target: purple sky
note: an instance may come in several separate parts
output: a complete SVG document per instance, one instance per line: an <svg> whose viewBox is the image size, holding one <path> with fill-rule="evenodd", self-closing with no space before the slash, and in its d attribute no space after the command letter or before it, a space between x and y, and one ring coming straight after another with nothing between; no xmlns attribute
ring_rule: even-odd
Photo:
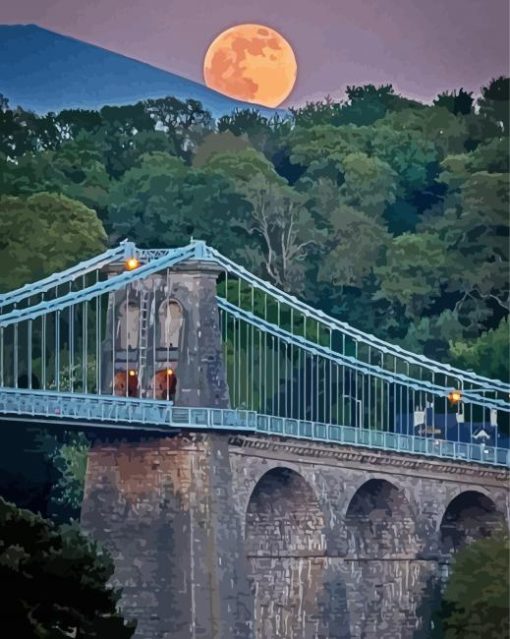
<svg viewBox="0 0 510 639"><path fill-rule="evenodd" d="M225 28L241 22L254 22L268 25L280 31L292 44L298 61L298 77L296 85L286 104L302 103L305 99L319 99L327 93L339 98L347 84L391 83L404 95L430 100L442 90L464 87L475 92L493 76L508 75L509 10L507 0L237 0L230 2L218 0L15 0L0 3L0 24L32 23L106 48L201 82L203 57L211 40Z"/></svg>

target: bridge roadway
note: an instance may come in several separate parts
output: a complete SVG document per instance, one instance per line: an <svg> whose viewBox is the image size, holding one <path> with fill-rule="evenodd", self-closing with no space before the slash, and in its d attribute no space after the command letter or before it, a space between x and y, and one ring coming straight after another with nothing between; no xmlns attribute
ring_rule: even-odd
<svg viewBox="0 0 510 639"><path fill-rule="evenodd" d="M110 396L3 388L0 392L0 420L35 421L85 427L171 432L176 429L229 431L281 436L327 443L362 447L430 457L443 458L487 465L510 466L510 450L477 444L448 441L436 438L415 436L362 428L270 416L247 410L176 407L167 402Z"/></svg>

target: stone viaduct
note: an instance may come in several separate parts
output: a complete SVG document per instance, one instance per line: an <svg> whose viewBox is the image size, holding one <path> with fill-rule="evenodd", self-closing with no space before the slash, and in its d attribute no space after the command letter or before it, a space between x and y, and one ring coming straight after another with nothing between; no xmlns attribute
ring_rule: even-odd
<svg viewBox="0 0 510 639"><path fill-rule="evenodd" d="M269 437L203 433L196 432L161 438L97 440L90 454L82 522L112 552L116 565L115 583L123 588L122 606L127 617L138 619L137 639L413 639L424 600L446 572L454 550L471 540L488 534L508 520L508 474L505 470L457 462L438 461L414 456Z"/></svg>

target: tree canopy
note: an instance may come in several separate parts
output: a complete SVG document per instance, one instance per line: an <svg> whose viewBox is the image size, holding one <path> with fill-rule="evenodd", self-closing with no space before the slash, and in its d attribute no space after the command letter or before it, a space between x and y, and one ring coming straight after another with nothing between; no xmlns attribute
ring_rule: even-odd
<svg viewBox="0 0 510 639"><path fill-rule="evenodd" d="M87 638L108 637L112 639L129 639L133 634L135 626L131 623L126 623L117 610L119 593L107 584L113 573L113 565L109 556L94 543L90 541L74 526L57 527L45 519L26 510L22 510L0 498L0 584L2 588L2 596L0 600L1 631L7 636L31 639L57 639L72 636Z"/></svg>
<svg viewBox="0 0 510 639"><path fill-rule="evenodd" d="M443 598L443 603L441 615L444 639L508 639L510 632L509 618L510 612L510 571L509 567L510 545L508 536L500 535L479 540L461 550L455 558Z"/></svg>
<svg viewBox="0 0 510 639"><path fill-rule="evenodd" d="M479 97L460 88L441 93L430 106L399 95L391 85L348 86L344 101L325 99L268 119L255 109L237 110L215 121L199 102L166 97L123 106L105 106L99 111L71 110L39 116L10 106L6 97L0 102L0 230L3 244L0 287L16 286L96 251L98 247L127 237L145 248L188 243L190 236L204 240L280 286L361 329L440 359L452 360L460 352L480 353L476 346L508 316L509 166L508 139L509 78L496 77L481 88ZM480 374L506 374L505 368L491 366L486 356L470 364ZM33 224L16 225L12 221L19 216L33 219ZM48 226L48 210L55 222Z"/></svg>

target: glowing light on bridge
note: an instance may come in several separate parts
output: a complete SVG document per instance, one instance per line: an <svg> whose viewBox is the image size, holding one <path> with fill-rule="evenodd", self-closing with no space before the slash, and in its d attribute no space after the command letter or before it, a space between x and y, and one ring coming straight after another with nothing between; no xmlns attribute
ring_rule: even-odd
<svg viewBox="0 0 510 639"><path fill-rule="evenodd" d="M458 404L462 399L462 393L460 390L456 390L454 389L449 393L448 398L451 404Z"/></svg>
<svg viewBox="0 0 510 639"><path fill-rule="evenodd" d="M125 264L126 270L130 271L135 269L139 267L140 266L140 262L136 257L132 257L127 260Z"/></svg>

